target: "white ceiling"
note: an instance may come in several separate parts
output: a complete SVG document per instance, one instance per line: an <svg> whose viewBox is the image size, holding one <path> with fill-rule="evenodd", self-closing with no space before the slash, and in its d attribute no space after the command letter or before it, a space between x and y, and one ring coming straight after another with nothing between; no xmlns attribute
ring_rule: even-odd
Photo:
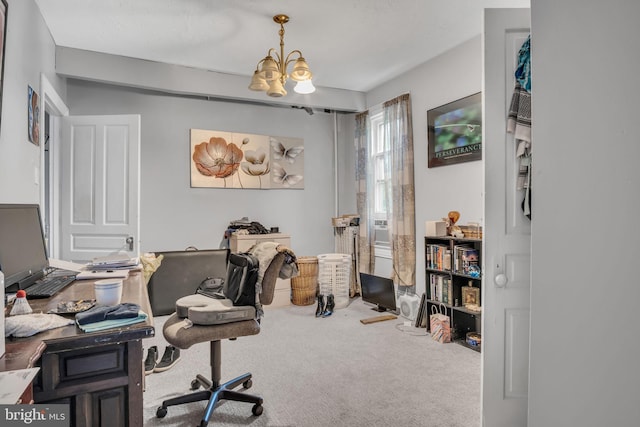
<svg viewBox="0 0 640 427"><path fill-rule="evenodd" d="M248 83L258 61L265 56L269 48L279 48L278 25L271 18L280 12L289 15L290 21L285 27L285 55L293 49L301 50L314 74L314 85L358 91L367 91L461 43L481 34L483 9L489 7L529 7L529 0L178 0L35 0L57 45L246 76Z"/></svg>

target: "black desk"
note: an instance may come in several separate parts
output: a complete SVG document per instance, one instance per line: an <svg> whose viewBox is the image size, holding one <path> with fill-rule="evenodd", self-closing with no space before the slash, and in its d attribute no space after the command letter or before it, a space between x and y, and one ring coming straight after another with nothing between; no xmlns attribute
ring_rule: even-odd
<svg viewBox="0 0 640 427"><path fill-rule="evenodd" d="M132 272L124 282L122 301L137 303L149 316L148 321L129 326L92 333L84 333L75 324L43 332L31 337L6 340L6 354L0 361L0 370L20 369L36 366L41 368L33 383L33 398L36 403L69 403L72 426L143 426L143 383L144 377L142 339L154 336L153 319L146 287L141 272ZM52 298L28 301L35 312L46 312L64 301L94 298L93 281L77 281Z"/></svg>

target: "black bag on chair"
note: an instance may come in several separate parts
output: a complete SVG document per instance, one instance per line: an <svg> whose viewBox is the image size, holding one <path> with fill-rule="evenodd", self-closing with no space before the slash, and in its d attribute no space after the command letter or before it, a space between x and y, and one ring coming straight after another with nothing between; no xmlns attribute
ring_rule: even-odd
<svg viewBox="0 0 640 427"><path fill-rule="evenodd" d="M256 291L255 289L258 278L259 261L255 256L245 253L236 254L230 253L228 261L226 279L224 283L224 295L233 302L234 306L251 305L255 305L256 301Z"/></svg>

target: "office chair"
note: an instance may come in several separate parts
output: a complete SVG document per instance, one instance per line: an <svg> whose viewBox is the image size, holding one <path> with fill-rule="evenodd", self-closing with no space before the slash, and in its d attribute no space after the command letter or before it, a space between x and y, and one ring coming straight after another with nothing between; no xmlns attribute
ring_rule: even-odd
<svg viewBox="0 0 640 427"><path fill-rule="evenodd" d="M163 401L161 406L157 408L156 415L160 419L166 416L168 407L181 404L205 400L209 400L199 427L206 427L218 402L224 399L234 401L253 403L252 412L256 417L263 413L263 398L233 390L242 383L244 389L249 389L252 385L252 373L247 373L221 384L221 340L259 334L260 330L260 322L254 319L237 321L230 323L211 325L194 325L188 328L184 328L186 319L178 317L177 313L173 313L166 321L163 328L164 337L169 343L181 349L187 349L195 344L203 342L210 342L210 352L211 380L199 374L191 383L191 390L197 390L201 385L206 389ZM272 260L265 272L262 282L262 291L259 297L262 305L269 305L273 300L276 281L285 259L285 253L278 253Z"/></svg>

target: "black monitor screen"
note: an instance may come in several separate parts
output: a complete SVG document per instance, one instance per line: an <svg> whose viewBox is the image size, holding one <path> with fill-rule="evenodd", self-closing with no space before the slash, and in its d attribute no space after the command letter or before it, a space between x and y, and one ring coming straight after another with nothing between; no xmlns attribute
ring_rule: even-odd
<svg viewBox="0 0 640 427"><path fill-rule="evenodd" d="M39 206L28 204L23 205L11 204L0 204L0 268L5 276L5 287L14 290L13 288L24 288L43 275L43 271L48 267L48 261L40 217Z"/></svg>
<svg viewBox="0 0 640 427"><path fill-rule="evenodd" d="M394 283L391 279L372 275L364 273L360 273L362 293L362 301L377 305L375 309L381 312L386 311L396 311L396 303Z"/></svg>

